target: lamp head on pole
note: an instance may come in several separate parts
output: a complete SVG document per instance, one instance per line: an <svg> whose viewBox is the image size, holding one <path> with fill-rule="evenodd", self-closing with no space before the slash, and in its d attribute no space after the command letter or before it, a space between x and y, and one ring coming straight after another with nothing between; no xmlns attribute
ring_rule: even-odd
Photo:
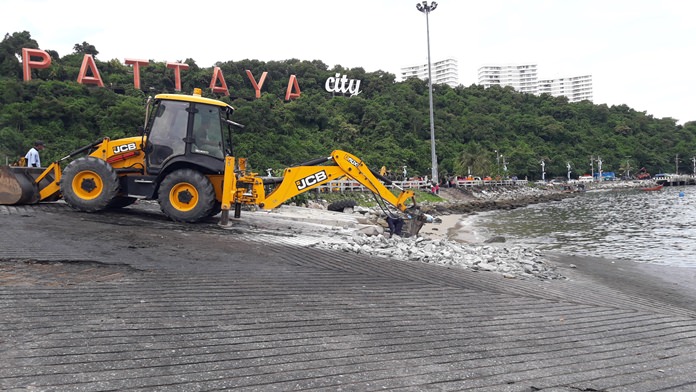
<svg viewBox="0 0 696 392"><path fill-rule="evenodd" d="M426 0L421 3L417 3L416 5L417 9L421 12L428 13L435 10L437 6L437 3L433 1L429 6Z"/></svg>
<svg viewBox="0 0 696 392"><path fill-rule="evenodd" d="M417 3L416 7L418 10L426 15L426 23L428 35L427 34L428 52L428 75L429 97L430 115L431 157L432 163L431 168L433 181L439 182L437 159L435 149L435 140L434 121L433 106L432 79L431 72L430 49L429 24L428 19L428 14L437 7L437 3L433 1L429 6L427 1L422 1L422 3Z"/></svg>

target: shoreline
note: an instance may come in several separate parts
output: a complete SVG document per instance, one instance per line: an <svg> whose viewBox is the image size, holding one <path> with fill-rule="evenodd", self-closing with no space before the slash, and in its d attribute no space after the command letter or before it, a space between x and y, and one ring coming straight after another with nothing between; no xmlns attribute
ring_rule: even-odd
<svg viewBox="0 0 696 392"><path fill-rule="evenodd" d="M536 278L544 280L567 279L561 271L588 273L601 266L587 268L587 271L574 271L553 260L554 251L538 250L537 246L513 241L491 234L485 226L478 226L483 213L519 208L577 197L582 192L564 192L557 189L521 187L517 188L471 189L441 189L441 194L446 201L420 204L421 210L432 217L432 221L423 225L417 236L413 237L390 236L379 210L373 210L363 207L354 209L351 214L327 211L320 204L304 207L295 207L297 213L292 213L293 207L285 207L274 212L260 213L257 217L294 218L292 233L303 239L293 241L307 246L345 251L358 254L363 253L406 261L459 267L476 271L489 271L498 273L507 278ZM564 261L590 257L568 254L560 257ZM304 238L310 232L321 232L323 238L312 236ZM258 222L258 227L269 229L274 225ZM614 260L606 259L607 269L614 265ZM629 262L634 269L641 267L639 262ZM307 227L313 221L317 227ZM667 273L678 274L671 269Z"/></svg>
<svg viewBox="0 0 696 392"><path fill-rule="evenodd" d="M419 234L432 239L444 239L466 244L482 244L491 239L486 236L472 223L478 213L512 209L526 207L533 204L552 202L579 196L579 192L571 192L552 189L521 187L508 188L478 189L465 190L458 188L441 188L441 195L446 201L437 203L430 203L423 206L423 211L434 216L436 222L424 225Z"/></svg>
<svg viewBox="0 0 696 392"><path fill-rule="evenodd" d="M660 280L662 284L655 282L646 285L671 286L677 291L689 292L688 297L693 298L696 294L696 286L691 287L696 280L696 267L645 262L634 258L615 258L610 255L592 254L575 254L570 249L565 253L551 249L544 250L525 243L509 242L507 238L499 237L487 230L485 226L477 226L481 223L481 212L490 212L527 206L537 203L544 203L557 200L553 190L541 189L531 198L526 189L509 189L496 191L487 190L477 193L468 191L466 200L448 200L441 204L447 206L432 209L437 215L434 223L424 226L419 235L431 240L445 240L473 246L491 246L499 248L526 247L536 250L570 277L577 273L586 274L596 270L608 269L610 275L624 273L615 271L616 268L634 271L643 275L652 276L654 280ZM614 184L605 187L597 186L595 190L612 190L620 187ZM482 206L481 199L496 201ZM582 192L577 192L570 197L582 196ZM468 210L465 214L459 210ZM539 193L548 192L545 196ZM576 268L584 271L572 270Z"/></svg>
<svg viewBox="0 0 696 392"><path fill-rule="evenodd" d="M431 239L441 239L453 241L464 244L480 244L485 242L486 238L478 231L474 225L470 224L473 221L476 214L451 214L438 216L439 222L423 226L419 235L426 236Z"/></svg>

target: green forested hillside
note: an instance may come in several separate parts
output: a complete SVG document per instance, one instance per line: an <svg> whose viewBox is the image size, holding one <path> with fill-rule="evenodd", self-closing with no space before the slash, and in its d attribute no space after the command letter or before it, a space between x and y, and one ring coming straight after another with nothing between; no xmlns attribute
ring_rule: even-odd
<svg viewBox="0 0 696 392"><path fill-rule="evenodd" d="M214 69L197 67L194 59L185 59L190 69L182 71L182 92L189 93L196 87L204 88L204 95L228 102L237 109L236 121L247 126L235 134L235 155L247 157L254 170L264 172L266 168L280 168L328 154L338 148L352 152L377 169L383 165L395 171L405 165L412 175L429 175L431 162L428 94L428 83L415 79L395 83L395 75L384 72L366 72L361 68L329 67L320 61L289 60L264 62L251 60L218 62L230 91L230 97L213 94L209 88ZM435 85L433 89L436 145L441 177L471 171L478 176L504 174L497 152L507 164L507 174L536 180L541 177L540 160L545 160L546 178L566 175L566 163L571 162L573 176L590 172L591 157L601 157L604 171L623 173L628 166L632 175L642 166L652 173L674 172L677 159L680 172L692 172L692 157L696 155L696 121L680 126L671 118L658 119L625 106L596 105L587 101L569 104L565 98L521 94L510 88L456 87ZM102 61L95 46L85 43L75 45L74 52L63 56L35 42L27 31L6 35L0 45L0 159L12 161L23 155L35 139L44 140L49 147L42 152L42 160L50 161L103 136L118 137L134 134L144 120L144 104L149 93L174 92L174 73L162 62L152 62L141 70L141 90L134 89L132 68L119 59ZM24 83L20 58L22 48L41 48L53 56L51 68L32 70L32 80ZM361 94L352 97L333 95L324 90L324 82L338 73L360 81ZM106 88L84 86L76 82L84 53L93 55ZM257 99L244 70L250 70L257 80L264 71L268 72L261 98ZM290 75L296 75L301 91L301 97L290 101L284 99Z"/></svg>

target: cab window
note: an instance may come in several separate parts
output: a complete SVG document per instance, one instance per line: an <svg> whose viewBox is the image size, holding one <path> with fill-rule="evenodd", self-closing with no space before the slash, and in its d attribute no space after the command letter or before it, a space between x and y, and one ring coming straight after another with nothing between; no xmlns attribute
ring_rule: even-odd
<svg viewBox="0 0 696 392"><path fill-rule="evenodd" d="M197 109L193 124L191 151L194 153L208 155L220 158L224 158L223 145L223 134L219 109L218 106L197 104L196 109Z"/></svg>
<svg viewBox="0 0 696 392"><path fill-rule="evenodd" d="M164 101L157 107L157 111L148 138L148 143L152 143L152 152L149 156L150 164L155 166L159 166L171 156L179 155L183 155L185 150L185 139L188 120L188 103L184 102L170 101Z"/></svg>

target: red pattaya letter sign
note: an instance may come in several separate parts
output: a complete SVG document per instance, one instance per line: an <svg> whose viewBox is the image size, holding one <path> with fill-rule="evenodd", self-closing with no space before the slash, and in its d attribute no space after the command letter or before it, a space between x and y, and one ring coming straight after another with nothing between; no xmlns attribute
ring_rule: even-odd
<svg viewBox="0 0 696 392"><path fill-rule="evenodd" d="M185 63L171 63L167 62L166 67L174 69L175 75L175 90L177 91L181 91L181 81L180 70L183 69L188 69L189 65Z"/></svg>
<svg viewBox="0 0 696 392"><path fill-rule="evenodd" d="M288 82L288 86L286 91L285 100L289 100L300 97L301 93L299 85L296 78L296 75L292 75L291 74ZM292 92L294 88L295 92Z"/></svg>
<svg viewBox="0 0 696 392"><path fill-rule="evenodd" d="M47 52L38 49L22 48L23 74L23 80L27 81L31 80L31 69L41 69L48 68L51 64L51 59ZM41 61L32 61L31 58L32 56L41 58Z"/></svg>
<svg viewBox="0 0 696 392"><path fill-rule="evenodd" d="M83 84L92 84L96 85L100 87L104 87L104 84L101 78L94 59L92 55L85 54L83 60L79 74L77 80L78 83ZM91 70L92 76L87 76L87 69Z"/></svg>
<svg viewBox="0 0 696 392"><path fill-rule="evenodd" d="M213 76L210 83L210 88L213 92L222 94L229 97L229 92L221 69L216 66L213 71ZM218 81L220 82L221 86L217 86Z"/></svg>
<svg viewBox="0 0 696 392"><path fill-rule="evenodd" d="M134 79L134 86L136 89L140 89L140 66L141 66L145 67L149 65L149 61L147 60L125 59L125 63L128 65L132 65L133 67Z"/></svg>
<svg viewBox="0 0 696 392"><path fill-rule="evenodd" d="M261 77L258 83L256 81L253 76L253 75L250 70L246 70L246 73L254 88L255 92L255 96L257 99L260 98L261 94L260 88L261 89L263 85L268 72L263 72Z"/></svg>
<svg viewBox="0 0 696 392"><path fill-rule="evenodd" d="M23 74L24 81L31 81L31 70L47 68L51 65L51 59L48 53L40 49L22 48ZM85 54L77 79L77 83L96 85L104 88L104 83L100 75L95 61L92 55ZM220 67L215 66L213 70L210 86L212 92L229 96L229 90ZM149 60L131 59L125 58L125 64L133 66L133 81L135 89L141 89L141 77L140 68L149 66ZM290 75L285 96L286 101L301 97L301 92L296 75ZM181 91L181 70L187 70L190 66L185 63L173 63L167 62L166 67L174 70L175 82L175 91ZM254 89L256 98L261 98L261 91L268 73L263 71L258 83L249 69L245 71ZM353 95L359 94L359 80L353 89L353 81L351 80L348 87L344 87L347 77L339 80L343 83L339 89L338 84L338 78L331 81L336 83L335 89L341 92L349 92ZM327 91L329 82L327 79Z"/></svg>

